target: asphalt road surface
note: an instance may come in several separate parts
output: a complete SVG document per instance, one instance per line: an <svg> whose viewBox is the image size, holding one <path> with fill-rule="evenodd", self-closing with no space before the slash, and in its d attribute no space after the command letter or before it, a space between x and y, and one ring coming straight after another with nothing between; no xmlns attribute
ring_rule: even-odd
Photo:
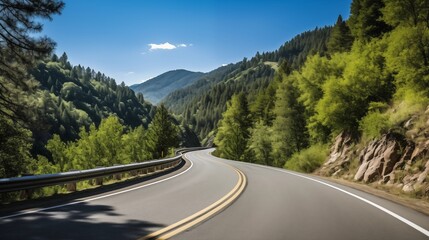
<svg viewBox="0 0 429 240"><path fill-rule="evenodd" d="M405 239L410 240L429 239L429 217L416 211L366 193L313 177L268 167L219 159L210 155L210 149L185 154L190 161L180 170L163 177L144 182L129 184L119 189L94 194L83 198L50 200L49 202L39 201L18 211L18 207L4 207L0 211L0 239L137 239L159 230L163 229L204 209L226 196L236 187L241 178L235 169L244 173L247 183L243 192L229 205L183 232L176 233L171 239L258 239L377 239Z"/></svg>

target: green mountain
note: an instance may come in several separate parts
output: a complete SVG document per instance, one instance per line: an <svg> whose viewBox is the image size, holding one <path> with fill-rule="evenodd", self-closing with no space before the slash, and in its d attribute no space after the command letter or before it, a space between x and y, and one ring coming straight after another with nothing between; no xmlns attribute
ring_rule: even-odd
<svg viewBox="0 0 429 240"><path fill-rule="evenodd" d="M35 101L39 102L37 109L39 118L40 126L35 126L31 129L35 140L33 147L34 153L46 155L44 147L53 134L59 134L62 140L67 141L71 141L77 139L81 127L89 128L91 124L99 125L101 120L111 115L116 115L124 125L132 128L142 125L146 128L154 115L155 108L149 103L145 102L142 94L136 94L128 87L123 83L117 85L114 79L107 76L88 67L86 68L80 65L73 66L69 62L65 53L59 58L55 55L51 58L39 63L37 67L30 72L39 84L39 90Z"/></svg>
<svg viewBox="0 0 429 240"><path fill-rule="evenodd" d="M143 94L147 100L154 104L158 104L162 99L170 93L176 90L186 87L190 85L201 78L205 74L200 72L193 72L185 70L174 70L162 74L156 77L142 83L130 86L130 88L136 92L144 93Z"/></svg>
<svg viewBox="0 0 429 240"><path fill-rule="evenodd" d="M281 64L285 65L292 70L297 69L302 66L308 56L318 52L323 54L327 51L326 46L332 27L324 27L305 32L298 35L280 47L278 50L261 54L258 52L254 57L249 60L245 58L240 62L221 67L210 72L204 75L197 81L189 86L172 92L164 100L166 106L177 115L183 114L183 122L191 127L198 135L201 140L206 139L209 134L217 127L218 122L226 108L226 104L232 95L242 92L246 93L250 101L255 100L257 95L268 87L274 78L275 72Z"/></svg>
<svg viewBox="0 0 429 240"><path fill-rule="evenodd" d="M34 140L33 149L33 155L41 154L49 157L44 146L53 134L57 134L65 141L73 141L79 138L79 132L82 127L89 129L91 124L99 125L101 120L113 115L117 116L123 125L129 128L134 128L140 126L147 128L156 112L156 107L147 102L141 93L136 93L122 82L118 85L115 80L90 68L79 65L73 67L67 59L67 55L63 54L59 59L55 54L52 58L39 63L37 67L30 72L40 85L35 101L39 103L37 109L40 124L31 128ZM189 128L182 128L182 146L199 146L198 140Z"/></svg>

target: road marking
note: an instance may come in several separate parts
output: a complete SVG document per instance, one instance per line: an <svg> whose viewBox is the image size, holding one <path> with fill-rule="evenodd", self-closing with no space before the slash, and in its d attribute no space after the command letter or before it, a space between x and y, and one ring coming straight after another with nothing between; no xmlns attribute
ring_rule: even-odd
<svg viewBox="0 0 429 240"><path fill-rule="evenodd" d="M371 201L357 195L325 182L305 176L291 172L284 171L280 170L276 170L278 171L310 180L324 185L344 193L356 198L380 210L386 213L399 220L420 232L428 237L429 237L429 231L420 226L401 216L377 204Z"/></svg>
<svg viewBox="0 0 429 240"><path fill-rule="evenodd" d="M209 218L223 210L235 201L240 195L243 192L247 182L246 175L238 169L226 163L221 163L233 169L237 174L239 178L237 183L231 191L223 197L214 203L192 215L186 218L159 230L148 235L138 239L138 240L159 239L167 239L172 237L200 223L209 219Z"/></svg>
<svg viewBox="0 0 429 240"><path fill-rule="evenodd" d="M276 169L278 168L265 166L249 163L243 162L239 162L239 164L243 164L277 171L295 176L319 183L331 188L337 190L362 201L386 213L411 227L420 232L426 236L429 237L429 231L422 227L403 217L377 204L357 195L325 182L316 179L292 172L281 169ZM218 158L224 160L226 159ZM231 161L233 160L229 160L227 161Z"/></svg>
<svg viewBox="0 0 429 240"><path fill-rule="evenodd" d="M164 179L140 186L116 192L92 198L81 200L76 201L69 203L54 206L43 208L33 210L29 210L21 212L15 214L2 217L0 217L0 220L2 220L19 216L31 214L40 212L53 209L60 208L64 207L78 204L97 200L117 195L133 191L160 183L170 180L188 172L193 166L194 165L192 161L188 159L189 160L191 164L189 168L184 171L177 174Z"/></svg>

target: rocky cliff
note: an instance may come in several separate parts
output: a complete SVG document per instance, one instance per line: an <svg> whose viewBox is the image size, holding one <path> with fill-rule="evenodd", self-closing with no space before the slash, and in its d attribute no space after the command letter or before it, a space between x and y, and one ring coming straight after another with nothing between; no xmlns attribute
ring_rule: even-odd
<svg viewBox="0 0 429 240"><path fill-rule="evenodd" d="M429 108L422 114L413 116L399 126L378 138L368 142L356 141L348 134L344 132L337 136L331 150L328 158L321 168L317 170L318 174L343 178L349 180L362 182L377 185L381 185L395 189L421 197L429 198Z"/></svg>

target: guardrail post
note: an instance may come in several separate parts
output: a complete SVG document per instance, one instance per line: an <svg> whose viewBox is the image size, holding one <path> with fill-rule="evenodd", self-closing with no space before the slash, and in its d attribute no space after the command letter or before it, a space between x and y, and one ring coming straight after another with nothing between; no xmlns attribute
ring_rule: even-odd
<svg viewBox="0 0 429 240"><path fill-rule="evenodd" d="M77 182L70 182L66 184L66 187L67 191L72 192L78 191L77 190ZM70 172L77 171L76 169L72 169L70 170L68 171Z"/></svg>
<svg viewBox="0 0 429 240"><path fill-rule="evenodd" d="M34 191L33 189L25 189L27 190L22 190L20 193L20 194L19 198L23 200L31 199Z"/></svg>
<svg viewBox="0 0 429 240"><path fill-rule="evenodd" d="M77 191L77 182L69 182L71 183L67 183L66 186L68 192L73 192Z"/></svg>
<svg viewBox="0 0 429 240"><path fill-rule="evenodd" d="M19 198L23 200L30 199L31 199L34 191L34 189L24 189L26 190L21 190L19 196L20 194ZM28 176L32 176L35 174L31 174L27 173L22 175L23 177Z"/></svg>
<svg viewBox="0 0 429 240"><path fill-rule="evenodd" d="M103 185L103 177L98 177L96 178L95 179L95 185L101 185L99 186ZM95 168L104 168L99 166L98 166Z"/></svg>
<svg viewBox="0 0 429 240"><path fill-rule="evenodd" d="M97 177L95 180L95 185L103 185L103 177Z"/></svg>
<svg viewBox="0 0 429 240"><path fill-rule="evenodd" d="M140 171L141 170L137 169L135 170L131 170L129 173L130 175L134 177L134 176L138 176ZM135 163L134 161L133 163Z"/></svg>
<svg viewBox="0 0 429 240"><path fill-rule="evenodd" d="M122 178L122 174L120 173L116 173L118 174L114 174L114 179L117 180L121 180ZM119 166L119 164L114 164L114 166Z"/></svg>

